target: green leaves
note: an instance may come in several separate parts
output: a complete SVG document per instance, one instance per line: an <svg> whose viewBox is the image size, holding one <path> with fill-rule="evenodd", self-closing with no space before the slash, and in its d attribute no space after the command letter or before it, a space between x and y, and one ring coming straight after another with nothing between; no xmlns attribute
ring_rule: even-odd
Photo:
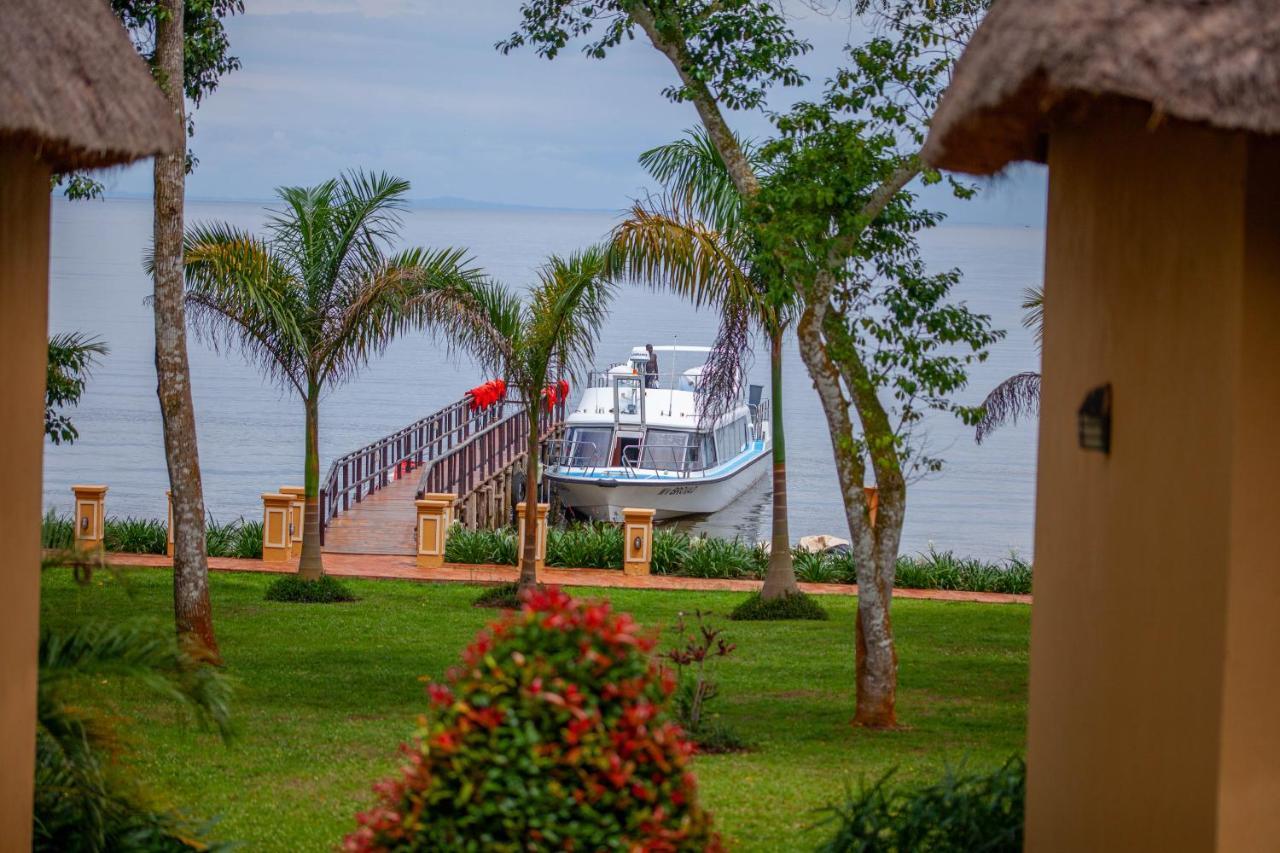
<svg viewBox="0 0 1280 853"><path fill-rule="evenodd" d="M48 340L45 418L45 434L54 444L73 443L79 434L67 415L60 413L60 408L77 406L83 393L93 365L109 352L107 345L98 339L77 332L54 335Z"/></svg>
<svg viewBox="0 0 1280 853"><path fill-rule="evenodd" d="M655 32L672 43L681 45L680 68L685 80L662 91L665 97L678 102L693 99L695 87L705 89L718 101L733 109L759 109L769 89L776 85L797 86L807 79L795 67L794 60L812 49L808 42L796 37L775 5L767 0L526 0L521 6L522 23L511 36L495 45L504 54L528 45L539 55L552 60L573 40L584 39L583 53L602 60L613 47L632 37L639 18L652 22Z"/></svg>

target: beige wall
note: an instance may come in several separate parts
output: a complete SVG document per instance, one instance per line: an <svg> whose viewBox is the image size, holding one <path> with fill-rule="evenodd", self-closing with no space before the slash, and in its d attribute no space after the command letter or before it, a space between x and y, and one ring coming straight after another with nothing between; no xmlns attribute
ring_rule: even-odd
<svg viewBox="0 0 1280 853"><path fill-rule="evenodd" d="M1242 849L1240 832L1256 831L1271 844L1280 834L1277 733L1280 717L1279 548L1265 545L1266 520L1276 515L1277 452L1280 303L1274 217L1262 222L1280 191L1274 167L1252 174L1247 138L1173 122L1148 128L1149 109L1111 104L1051 133L1043 394L1040 426L1029 737L1028 850L1167 850ZM1075 413L1089 389L1108 381L1114 387L1111 455L1079 449Z"/></svg>
<svg viewBox="0 0 1280 853"><path fill-rule="evenodd" d="M6 608L0 632L0 850L18 850L30 848L34 754L36 651L38 624L43 421L46 347L49 207L49 171L29 153L0 145L0 398L4 416L0 417L0 470L3 474L0 497L0 600Z"/></svg>

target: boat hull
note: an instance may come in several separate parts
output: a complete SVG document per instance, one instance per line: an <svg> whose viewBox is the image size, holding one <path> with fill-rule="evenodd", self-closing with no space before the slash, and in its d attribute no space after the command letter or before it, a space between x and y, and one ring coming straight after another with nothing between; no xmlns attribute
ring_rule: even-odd
<svg viewBox="0 0 1280 853"><path fill-rule="evenodd" d="M655 510L655 520L718 512L753 486L768 470L769 452L763 452L727 476L716 478L665 478L661 479L582 477L564 473L547 473L548 477L555 486L562 505L590 518L616 522L622 521L623 508L651 508Z"/></svg>

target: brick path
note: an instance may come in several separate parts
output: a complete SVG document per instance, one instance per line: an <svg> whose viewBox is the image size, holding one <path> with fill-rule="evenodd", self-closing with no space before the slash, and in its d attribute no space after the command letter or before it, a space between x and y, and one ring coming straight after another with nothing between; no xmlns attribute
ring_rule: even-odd
<svg viewBox="0 0 1280 853"><path fill-rule="evenodd" d="M398 579L434 582L497 583L517 580L517 571L513 566L448 564L438 570L417 568L414 556L364 555L324 553L326 573L339 577L374 579ZM620 570L546 568L541 579L548 584L581 587L713 591L753 591L759 589L762 582L753 580L709 579L656 575L641 577L626 576ZM1032 595L939 590L919 590L896 588L893 595L898 598L1002 604L1032 604ZM288 573L296 571L296 561L269 563L258 560L213 557L209 559L210 569L217 571ZM124 553L106 554L107 562L113 565L171 568L173 563L168 556ZM799 583L805 593L824 595L854 595L858 591L855 585L815 583Z"/></svg>

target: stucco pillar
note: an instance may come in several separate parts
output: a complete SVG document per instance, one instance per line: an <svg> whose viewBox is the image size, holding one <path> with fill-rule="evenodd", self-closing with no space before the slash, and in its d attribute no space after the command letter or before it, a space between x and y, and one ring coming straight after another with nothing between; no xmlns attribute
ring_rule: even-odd
<svg viewBox="0 0 1280 853"><path fill-rule="evenodd" d="M303 523L305 508L305 487L299 486L281 486L278 493L292 496L293 500L290 507L289 523L291 547L290 551L291 557L300 557L302 549L303 533Z"/></svg>
<svg viewBox="0 0 1280 853"><path fill-rule="evenodd" d="M651 568L654 509L632 508L623 508L623 573L632 576L645 576L650 574Z"/></svg>
<svg viewBox="0 0 1280 853"><path fill-rule="evenodd" d="M43 422L48 329L47 292L50 189L48 169L27 151L0 140L0 389L3 393L4 416L0 420L0 468L6 480L0 493L0 598L5 612L0 621L0 769L0 835L7 849L30 850L33 791L41 541Z"/></svg>
<svg viewBox="0 0 1280 853"><path fill-rule="evenodd" d="M438 568L443 565L448 532L448 522L450 517L451 501L439 499L425 498L414 501L417 508L416 540L417 544L417 566L424 568Z"/></svg>
<svg viewBox="0 0 1280 853"><path fill-rule="evenodd" d="M535 556L535 568L540 580L540 576L545 567L547 536L547 517L550 507L548 503L537 503L536 507ZM517 568L523 559L526 523L526 502L522 501L516 504L517 520Z"/></svg>
<svg viewBox="0 0 1280 853"><path fill-rule="evenodd" d="M424 493L422 499L438 501L443 501L447 504L444 521L444 526L446 530L454 524L455 520L455 514L454 503L456 496L452 493Z"/></svg>
<svg viewBox="0 0 1280 853"><path fill-rule="evenodd" d="M294 496L280 493L264 493L262 497L263 503L263 551L262 558L264 562L284 562L290 559L292 551L292 541L289 529L289 521L292 511Z"/></svg>
<svg viewBox="0 0 1280 853"><path fill-rule="evenodd" d="M103 546L105 519L105 497L109 486L80 484L71 486L74 497L74 539L76 548L85 551L94 551L101 550Z"/></svg>

